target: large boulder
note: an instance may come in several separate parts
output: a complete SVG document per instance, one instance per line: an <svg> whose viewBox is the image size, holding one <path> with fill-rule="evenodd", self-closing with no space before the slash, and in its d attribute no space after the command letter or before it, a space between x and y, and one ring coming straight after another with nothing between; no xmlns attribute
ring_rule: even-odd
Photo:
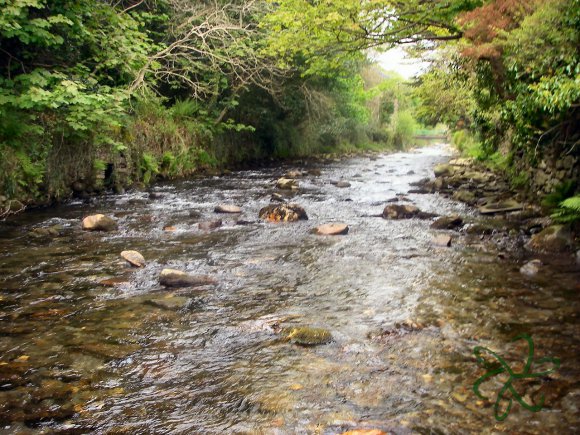
<svg viewBox="0 0 580 435"><path fill-rule="evenodd" d="M503 213L510 212L519 211L523 209L523 204L520 203L512 199L509 199L498 202L494 202L486 204L478 209L481 214L487 215L499 213Z"/></svg>
<svg viewBox="0 0 580 435"><path fill-rule="evenodd" d="M532 237L527 246L530 249L534 251L545 252L561 252L566 250L573 245L572 235L569 227L564 225L553 225L546 228Z"/></svg>
<svg viewBox="0 0 580 435"><path fill-rule="evenodd" d="M431 213L427 213L422 211L417 207L412 205L406 204L389 204L383 209L382 217L386 219L408 219L412 218L427 219L438 216Z"/></svg>
<svg viewBox="0 0 580 435"><path fill-rule="evenodd" d="M185 272L173 269L167 269L162 270L159 277L160 284L166 287L190 287L208 285L214 285L218 283L213 277L205 275L191 275Z"/></svg>
<svg viewBox="0 0 580 435"><path fill-rule="evenodd" d="M116 221L109 217L102 214L97 214L85 217L82 222L82 229L89 231L113 231L119 228Z"/></svg>
<svg viewBox="0 0 580 435"><path fill-rule="evenodd" d="M259 218L272 222L292 222L300 220L307 220L308 218L304 208L296 204L281 204L279 205L273 204L262 208L259 212Z"/></svg>

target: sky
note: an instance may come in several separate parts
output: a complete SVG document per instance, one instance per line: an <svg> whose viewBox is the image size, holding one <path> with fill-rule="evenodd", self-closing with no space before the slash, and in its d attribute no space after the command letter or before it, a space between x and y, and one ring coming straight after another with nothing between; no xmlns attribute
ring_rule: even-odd
<svg viewBox="0 0 580 435"><path fill-rule="evenodd" d="M382 53L371 53L370 57L378 62L379 65L386 70L391 70L397 72L406 79L409 79L417 74L428 65L428 63L422 62L418 59L406 59L406 54L401 47L397 47Z"/></svg>

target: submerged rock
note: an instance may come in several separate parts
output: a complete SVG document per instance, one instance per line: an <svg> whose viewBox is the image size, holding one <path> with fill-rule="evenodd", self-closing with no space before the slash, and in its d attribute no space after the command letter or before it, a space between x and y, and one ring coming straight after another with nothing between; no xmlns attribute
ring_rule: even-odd
<svg viewBox="0 0 580 435"><path fill-rule="evenodd" d="M222 213L237 214L242 212L242 210L240 207L233 205L222 204L215 207L214 212L218 213Z"/></svg>
<svg viewBox="0 0 580 435"><path fill-rule="evenodd" d="M564 225L551 225L532 237L527 246L531 250L543 252L561 252L567 250L572 244L572 235L569 227Z"/></svg>
<svg viewBox="0 0 580 435"><path fill-rule="evenodd" d="M332 335L328 330L320 328L313 328L306 326L289 328L284 331L286 338L293 343L305 346L312 346L326 344L332 341Z"/></svg>
<svg viewBox="0 0 580 435"><path fill-rule="evenodd" d="M406 204L389 204L383 209L382 217L386 219L408 219L412 218L427 219L438 216L436 214L428 213L422 211L417 207L412 205Z"/></svg>
<svg viewBox="0 0 580 435"><path fill-rule="evenodd" d="M145 260L143 256L137 251L132 250L129 250L125 251L121 251L120 256L124 259L130 264L135 267L144 267L145 265Z"/></svg>
<svg viewBox="0 0 580 435"><path fill-rule="evenodd" d="M321 225L315 228L314 232L318 235L344 235L348 233L349 229L348 225L341 223L332 223L328 224Z"/></svg>
<svg viewBox="0 0 580 435"><path fill-rule="evenodd" d="M353 429L355 430L350 430L346 432L341 433L340 435L387 435L387 433L381 430L377 429Z"/></svg>
<svg viewBox="0 0 580 435"><path fill-rule="evenodd" d="M520 273L527 276L533 276L537 275L542 265L542 262L538 259L534 259L523 265L520 269Z"/></svg>
<svg viewBox="0 0 580 435"><path fill-rule="evenodd" d="M178 311L186 308L191 301L191 299L186 297L180 296L176 296L172 294L165 297L155 298L147 300L145 303L156 307L171 311Z"/></svg>
<svg viewBox="0 0 580 435"><path fill-rule="evenodd" d="M441 247L450 247L452 239L449 235L443 234L434 237L432 241L433 245Z"/></svg>
<svg viewBox="0 0 580 435"><path fill-rule="evenodd" d="M341 188L346 188L351 187L351 184L349 182L343 181L337 181L335 184L336 187Z"/></svg>
<svg viewBox="0 0 580 435"><path fill-rule="evenodd" d="M284 178L288 179L292 179L299 178L304 174L300 171L298 170L289 170L284 176Z"/></svg>
<svg viewBox="0 0 580 435"><path fill-rule="evenodd" d="M188 287L208 285L214 285L218 283L213 277L205 275L191 275L185 272L173 269L167 269L162 270L159 277L160 284L167 287Z"/></svg>
<svg viewBox="0 0 580 435"><path fill-rule="evenodd" d="M53 226L46 227L42 227L34 228L30 233L31 236L39 238L42 237L54 237L59 236L62 230L63 230L63 226L61 225L51 225Z"/></svg>
<svg viewBox="0 0 580 435"><path fill-rule="evenodd" d="M439 218L430 225L431 229L449 229L449 230L458 228L463 225L463 219L458 215L452 215L450 216L444 216Z"/></svg>
<svg viewBox="0 0 580 435"><path fill-rule="evenodd" d="M286 204L276 205L272 204L263 208L259 211L259 218L272 222L292 222L300 220L307 220L308 218L304 209L300 206L296 204Z"/></svg>
<svg viewBox="0 0 580 435"><path fill-rule="evenodd" d="M223 220L219 219L217 220L207 221L198 223L198 228L201 230L207 231L218 228L222 226L222 221Z"/></svg>
<svg viewBox="0 0 580 435"><path fill-rule="evenodd" d="M102 214L98 214L85 217L82 222L82 229L89 231L113 231L119 228L116 221L109 217Z"/></svg>
<svg viewBox="0 0 580 435"><path fill-rule="evenodd" d="M276 183L276 187L279 189L285 190L289 190L298 189L298 183L295 179L289 178L283 178L285 177L278 179Z"/></svg>

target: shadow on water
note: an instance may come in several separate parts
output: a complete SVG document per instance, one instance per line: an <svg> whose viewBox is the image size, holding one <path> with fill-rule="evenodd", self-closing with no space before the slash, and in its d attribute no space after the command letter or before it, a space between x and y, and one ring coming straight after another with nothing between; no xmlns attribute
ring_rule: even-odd
<svg viewBox="0 0 580 435"><path fill-rule="evenodd" d="M275 180L289 167L238 172L229 176L158 185L152 191L106 197L91 205L74 203L21 216L17 224L0 226L0 433L26 433L30 431L140 433L337 433L357 427L372 427L395 433L467 433L482 432L567 433L578 425L578 273L565 262L546 267L536 279L520 276L517 260L500 259L493 248L474 249L459 236L451 249L434 248L428 220L387 221L377 217L388 199L404 194L424 211L442 214L457 213L473 218L473 210L437 195L407 194L411 183L431 174L432 165L447 159L445 146L434 146L413 152L380 156L377 160L361 157L319 166L322 176L304 176L293 199L305 207L310 220L291 224L267 224L257 220L258 210L269 203ZM498 422L493 418L493 401L502 384L498 377L485 387L490 400L477 399L470 388L482 372L471 352L479 344L507 355L517 368L526 350L509 340L521 332L533 336L538 356L559 356L562 369L538 382L516 386L530 399L545 393L545 409L535 414L515 405L506 421ZM158 284L158 274L165 267L215 276L220 283L215 287L167 290ZM315 347L301 347L282 339L279 329L299 325L327 328L333 333L333 343ZM97 212L114 215L121 230L111 233L88 233L80 231L80 217ZM197 222L216 219L213 209L220 202L243 206L242 217L222 217L224 225L213 231L199 231ZM350 225L349 235L331 238L312 235L313 226L339 220ZM118 256L126 248L139 250L149 262L144 269L130 269ZM343 178L352 184L342 190L329 182ZM34 234L36 228L54 228L54 234Z"/></svg>

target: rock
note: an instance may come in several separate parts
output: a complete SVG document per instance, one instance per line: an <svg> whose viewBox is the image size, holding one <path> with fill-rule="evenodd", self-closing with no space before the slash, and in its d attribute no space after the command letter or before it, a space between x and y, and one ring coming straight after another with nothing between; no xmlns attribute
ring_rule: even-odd
<svg viewBox="0 0 580 435"><path fill-rule="evenodd" d="M432 218L437 216L436 214L428 213L422 211L417 207L412 205L406 204L389 204L383 209L382 217L386 219L407 219L412 218L427 219Z"/></svg>
<svg viewBox="0 0 580 435"><path fill-rule="evenodd" d="M217 220L207 221L198 223L198 228L201 230L207 231L218 228L222 226L222 221L223 220L219 219Z"/></svg>
<svg viewBox="0 0 580 435"><path fill-rule="evenodd" d="M287 190L291 190L298 189L298 183L295 179L285 178L281 178L276 181L276 186L278 189Z"/></svg>
<svg viewBox="0 0 580 435"><path fill-rule="evenodd" d="M449 235L443 234L434 237L432 240L433 245L441 247L450 247L452 239Z"/></svg>
<svg viewBox="0 0 580 435"><path fill-rule="evenodd" d="M500 202L493 203L489 203L484 206L479 208L479 212L485 215L506 212L518 211L523 209L523 205L512 199L508 199Z"/></svg>
<svg viewBox="0 0 580 435"><path fill-rule="evenodd" d="M130 278L126 276L119 276L121 277L116 277L102 280L97 284L107 287L115 287L113 288L125 287L129 285L130 283Z"/></svg>
<svg viewBox="0 0 580 435"><path fill-rule="evenodd" d="M456 158L458 159L453 159L448 163L453 166L465 167L470 166L473 164L474 160L469 158Z"/></svg>
<svg viewBox="0 0 580 435"><path fill-rule="evenodd" d="M341 188L346 188L351 187L351 184L349 182L343 181L337 181L335 184L336 187Z"/></svg>
<svg viewBox="0 0 580 435"><path fill-rule="evenodd" d="M476 171L470 171L463 174L463 178L472 181L473 183L480 184L486 183L489 179L490 178L490 174Z"/></svg>
<svg viewBox="0 0 580 435"><path fill-rule="evenodd" d="M551 225L532 237L527 246L530 249L534 251L547 252L562 252L572 246L572 236L569 227L564 225Z"/></svg>
<svg viewBox="0 0 580 435"><path fill-rule="evenodd" d="M286 339L296 344L306 346L312 346L326 344L332 341L332 335L328 330L320 328L313 328L306 326L290 328L285 330Z"/></svg>
<svg viewBox="0 0 580 435"><path fill-rule="evenodd" d="M164 225L163 230L169 232L173 232L177 230L177 227L170 225L166 226L165 227Z"/></svg>
<svg viewBox="0 0 580 435"><path fill-rule="evenodd" d="M263 208L259 211L259 218L272 222L292 222L300 220L307 220L308 218L304 209L300 206L296 204L284 204L276 205L272 204Z"/></svg>
<svg viewBox="0 0 580 435"><path fill-rule="evenodd" d="M341 435L387 435L387 433L381 430L377 429L353 429L355 430L350 430L346 432L341 433Z"/></svg>
<svg viewBox="0 0 580 435"><path fill-rule="evenodd" d="M410 218L414 217L420 213L420 209L416 206L405 204L400 205L398 204L389 204L384 208L383 213L383 217L387 219L403 219Z"/></svg>
<svg viewBox="0 0 580 435"><path fill-rule="evenodd" d="M309 175L314 176L321 176L321 170L319 169L310 169L308 172Z"/></svg>
<svg viewBox="0 0 580 435"><path fill-rule="evenodd" d="M23 203L17 200L8 200L7 203L6 211L10 212L11 213L17 213L23 211L26 207Z"/></svg>
<svg viewBox="0 0 580 435"><path fill-rule="evenodd" d="M278 193L274 193L271 195L270 202L285 202L285 198L281 195Z"/></svg>
<svg viewBox="0 0 580 435"><path fill-rule="evenodd" d="M295 170L290 170L292 171L288 171L284 176L284 178L289 179L294 179L299 178L303 175L301 171Z"/></svg>
<svg viewBox="0 0 580 435"><path fill-rule="evenodd" d="M243 211L240 207L233 205L222 204L215 207L214 212L219 213L224 213L235 214L240 213Z"/></svg>
<svg viewBox="0 0 580 435"><path fill-rule="evenodd" d="M120 256L124 259L130 264L135 267L144 267L145 265L145 260L143 256L137 251L131 250L121 251Z"/></svg>
<svg viewBox="0 0 580 435"><path fill-rule="evenodd" d="M156 192L150 192L148 196L149 199L152 200L159 200L164 198L165 196L164 194Z"/></svg>
<svg viewBox="0 0 580 435"><path fill-rule="evenodd" d="M537 275L542 265L542 262L538 259L534 259L523 265L520 269L520 273L527 276L533 276Z"/></svg>
<svg viewBox="0 0 580 435"><path fill-rule="evenodd" d="M435 177L439 177L452 175L455 171L455 170L452 165L446 164L440 164L435 166L433 170L435 175Z"/></svg>
<svg viewBox="0 0 580 435"><path fill-rule="evenodd" d="M186 307L191 301L191 299L186 297L178 296L172 294L165 297L156 298L145 301L145 303L153 306L167 310L174 311L178 311Z"/></svg>
<svg viewBox="0 0 580 435"><path fill-rule="evenodd" d="M112 231L118 229L118 226L115 220L102 214L98 214L85 217L82 222L82 229L89 231Z"/></svg>
<svg viewBox="0 0 580 435"><path fill-rule="evenodd" d="M348 225L341 223L329 223L331 224L326 224L319 226L315 228L315 233L319 235L344 235L348 233L349 229Z"/></svg>
<svg viewBox="0 0 580 435"><path fill-rule="evenodd" d="M190 275L182 271L171 269L163 269L160 274L159 280L161 285L168 287L188 287L208 285L214 285L218 283L213 277L205 275Z"/></svg>
<svg viewBox="0 0 580 435"><path fill-rule="evenodd" d="M452 198L458 201L463 202L470 204L474 204L475 202L475 194L472 192L464 189L460 189L460 190L455 191L452 196Z"/></svg>
<svg viewBox="0 0 580 435"><path fill-rule="evenodd" d="M41 227L33 229L29 234L35 237L46 237L51 236L55 237L60 235L61 231L63 230L63 225L57 225L59 224L47 227Z"/></svg>
<svg viewBox="0 0 580 435"><path fill-rule="evenodd" d="M405 174L408 175L415 175L415 171L411 170L410 170Z"/></svg>
<svg viewBox="0 0 580 435"><path fill-rule="evenodd" d="M452 230L461 227L463 224L463 220L460 216L456 215L449 216L444 216L439 218L429 226L433 229L438 229L442 230L447 229Z"/></svg>

